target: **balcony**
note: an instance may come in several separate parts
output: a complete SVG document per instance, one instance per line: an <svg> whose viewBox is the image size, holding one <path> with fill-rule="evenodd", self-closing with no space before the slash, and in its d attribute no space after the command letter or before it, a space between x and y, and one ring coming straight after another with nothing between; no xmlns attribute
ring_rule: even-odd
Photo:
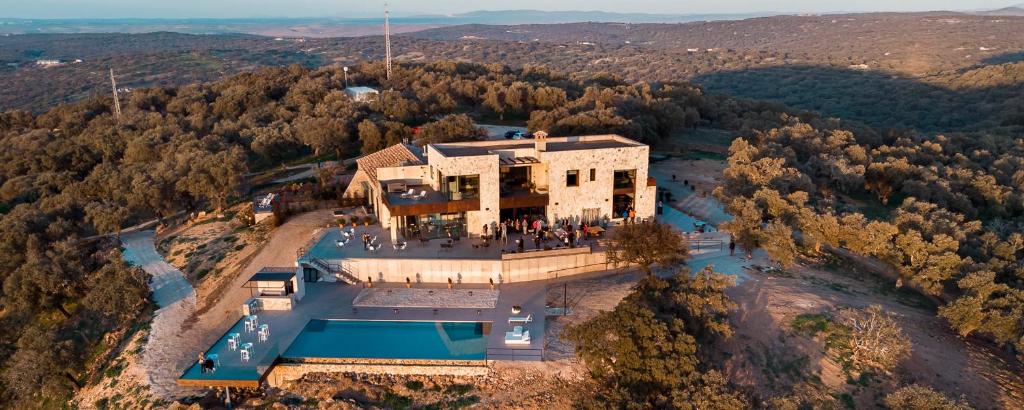
<svg viewBox="0 0 1024 410"><path fill-rule="evenodd" d="M537 189L519 188L517 189L502 189L499 201L499 208L504 209L535 207L546 207L549 203L549 197L547 190Z"/></svg>
<svg viewBox="0 0 1024 410"><path fill-rule="evenodd" d="M426 185L422 186L413 186L409 187L415 194L410 196L399 193L388 193L382 196L382 200L392 216L424 215L438 213L454 213L480 210L480 201L478 197L472 198L465 198L459 195L457 200L448 193L439 192Z"/></svg>

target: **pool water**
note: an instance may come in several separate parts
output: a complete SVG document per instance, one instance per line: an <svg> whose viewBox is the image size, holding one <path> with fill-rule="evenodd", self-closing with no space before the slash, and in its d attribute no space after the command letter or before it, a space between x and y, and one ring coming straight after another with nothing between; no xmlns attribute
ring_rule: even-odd
<svg viewBox="0 0 1024 410"><path fill-rule="evenodd" d="M310 358L367 359L450 360L482 360L486 358L487 337L484 333L484 323L472 322L367 321L326 320L313 319L309 321L281 357L295 359Z"/></svg>

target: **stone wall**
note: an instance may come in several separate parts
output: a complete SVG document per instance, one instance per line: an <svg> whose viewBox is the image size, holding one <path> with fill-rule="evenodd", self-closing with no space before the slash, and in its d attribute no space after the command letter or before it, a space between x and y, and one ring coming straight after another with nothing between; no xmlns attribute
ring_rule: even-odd
<svg viewBox="0 0 1024 410"><path fill-rule="evenodd" d="M255 298L259 301L260 309L270 311L284 311L291 310L293 305L293 300L291 296L258 296Z"/></svg>
<svg viewBox="0 0 1024 410"><path fill-rule="evenodd" d="M487 375L489 370L488 366L456 366L402 365L358 364L284 364L275 365L266 376L267 383L272 387L281 387L290 381L296 380L309 373L342 373L347 372L367 374L420 375L433 376L444 375L474 377Z"/></svg>
<svg viewBox="0 0 1024 410"><path fill-rule="evenodd" d="M580 218L584 209L600 209L600 215L614 219L612 199L614 188L614 171L619 170L636 170L636 184L635 207L638 217L643 218L654 216L655 210L654 191L647 188L649 146L635 146L637 147L596 149L581 151L540 152L541 161L547 165L549 182L549 195L548 218L553 221L563 218ZM568 170L578 170L579 185L575 187L566 187ZM590 180L590 169L595 169L595 180Z"/></svg>

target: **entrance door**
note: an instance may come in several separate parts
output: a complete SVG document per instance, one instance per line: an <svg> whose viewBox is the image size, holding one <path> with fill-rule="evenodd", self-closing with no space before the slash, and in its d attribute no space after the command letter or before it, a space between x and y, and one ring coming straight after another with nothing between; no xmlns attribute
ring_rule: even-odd
<svg viewBox="0 0 1024 410"><path fill-rule="evenodd" d="M307 267L303 267L303 280L308 283L310 283L319 281L319 271L316 269ZM291 282L288 282L288 286L291 286Z"/></svg>
<svg viewBox="0 0 1024 410"><path fill-rule="evenodd" d="M284 287L285 291L285 295L290 295L294 293L294 286L293 284L290 280L286 282Z"/></svg>

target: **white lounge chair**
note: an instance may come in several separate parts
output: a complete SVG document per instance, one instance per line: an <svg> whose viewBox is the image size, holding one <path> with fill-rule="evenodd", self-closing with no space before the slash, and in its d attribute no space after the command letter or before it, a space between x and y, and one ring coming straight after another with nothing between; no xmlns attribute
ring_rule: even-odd
<svg viewBox="0 0 1024 410"><path fill-rule="evenodd" d="M531 339L530 340L530 335L528 330L523 330L522 326L515 326L512 331L505 333L505 344L529 344Z"/></svg>
<svg viewBox="0 0 1024 410"><path fill-rule="evenodd" d="M523 317L511 317L507 320L509 324L518 323L524 323L522 324L531 323L532 321L532 314L528 314L527 316Z"/></svg>
<svg viewBox="0 0 1024 410"><path fill-rule="evenodd" d="M409 198L415 196L415 189L411 188L406 192L401 194L400 197L405 198Z"/></svg>
<svg viewBox="0 0 1024 410"><path fill-rule="evenodd" d="M413 197L413 199L418 200L424 199L427 195L427 191L423 190L419 193L419 194Z"/></svg>

